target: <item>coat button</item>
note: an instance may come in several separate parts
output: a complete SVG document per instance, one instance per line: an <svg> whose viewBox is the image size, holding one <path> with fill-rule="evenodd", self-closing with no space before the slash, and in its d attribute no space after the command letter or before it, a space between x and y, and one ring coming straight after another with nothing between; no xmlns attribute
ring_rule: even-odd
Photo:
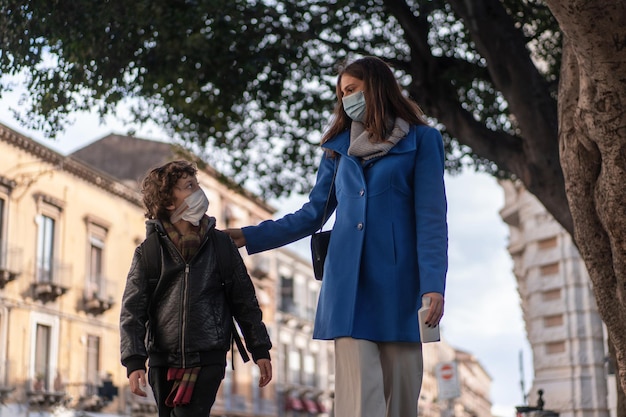
<svg viewBox="0 0 626 417"><path fill-rule="evenodd" d="M364 229L363 228L363 223L358 223L357 225L357 229L360 230Z"/></svg>
<svg viewBox="0 0 626 417"><path fill-rule="evenodd" d="M365 192L364 189L361 189L359 193L360 196L364 196Z"/></svg>

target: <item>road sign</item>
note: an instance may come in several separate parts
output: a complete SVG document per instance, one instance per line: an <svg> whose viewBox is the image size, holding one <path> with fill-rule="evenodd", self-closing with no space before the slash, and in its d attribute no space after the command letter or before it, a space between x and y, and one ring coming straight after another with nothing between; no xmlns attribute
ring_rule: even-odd
<svg viewBox="0 0 626 417"><path fill-rule="evenodd" d="M440 368L440 375L442 379L446 380L450 380L454 377L455 373L453 365L449 363L444 363Z"/></svg>
<svg viewBox="0 0 626 417"><path fill-rule="evenodd" d="M436 365L435 370L435 374L438 384L439 393L438 397L442 400L458 398L461 394L460 389L460 384L458 376L458 371L456 362L453 361L449 362L442 362Z"/></svg>

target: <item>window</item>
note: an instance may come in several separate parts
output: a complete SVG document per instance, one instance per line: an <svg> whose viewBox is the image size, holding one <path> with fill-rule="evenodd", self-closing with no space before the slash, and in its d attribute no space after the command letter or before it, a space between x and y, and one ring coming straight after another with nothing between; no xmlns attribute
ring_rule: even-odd
<svg viewBox="0 0 626 417"><path fill-rule="evenodd" d="M557 263L551 263L553 264L542 265L540 268L540 273L542 276L553 275L557 274L559 271L559 264Z"/></svg>
<svg viewBox="0 0 626 417"><path fill-rule="evenodd" d="M557 236L545 239L543 239L538 241L538 249L543 250L556 247L557 245Z"/></svg>
<svg viewBox="0 0 626 417"><path fill-rule="evenodd" d="M4 198L0 198L0 268L6 269L7 263L7 248L5 234L5 208L6 202Z"/></svg>
<svg viewBox="0 0 626 417"><path fill-rule="evenodd" d="M89 272L88 276L87 287L88 291L87 292L89 297L104 296L104 294L101 294L103 287L103 273L102 269L103 263L103 256L104 242L100 238L92 236L90 240Z"/></svg>
<svg viewBox="0 0 626 417"><path fill-rule="evenodd" d="M32 382L31 389L50 390L54 389L53 380L57 376L57 362L58 354L60 318L56 316L36 312L31 312L30 335L30 356L28 360L29 366L29 378Z"/></svg>
<svg viewBox="0 0 626 417"><path fill-rule="evenodd" d="M14 248L10 247L7 238L8 211L9 196L15 183L10 180L8 180L4 177L0 176L0 270L3 274L16 271L16 259L12 259Z"/></svg>
<svg viewBox="0 0 626 417"><path fill-rule="evenodd" d="M39 323L36 325L35 344L35 361L34 365L35 369L35 375L33 389L46 391L49 387L48 385L51 373L50 365L51 335L51 326Z"/></svg>
<svg viewBox="0 0 626 417"><path fill-rule="evenodd" d="M93 395L97 394L97 388L100 383L99 379L100 371L100 337L92 335L87 335L87 344L86 371L87 395Z"/></svg>
<svg viewBox="0 0 626 417"><path fill-rule="evenodd" d="M86 249L86 263L84 294L87 310L92 313L99 314L110 308L114 294L114 289L112 286L112 282L106 279L106 244L108 232L110 225L108 221L97 218L88 214L85 218L87 242Z"/></svg>
<svg viewBox="0 0 626 417"><path fill-rule="evenodd" d="M316 368L317 370L316 358L312 353L308 353L304 355L303 365L304 377L304 382L303 380L304 385L313 386L317 386L316 375Z"/></svg>
<svg viewBox="0 0 626 417"><path fill-rule="evenodd" d="M282 377L280 382L284 385L290 384L289 374L290 364L290 344L281 343L281 353L282 359L281 357L282 370L275 372Z"/></svg>
<svg viewBox="0 0 626 417"><path fill-rule="evenodd" d="M565 347L565 343L564 341L560 341L558 342L554 342L546 343L546 353L549 354L556 354L565 352L566 348Z"/></svg>
<svg viewBox="0 0 626 417"><path fill-rule="evenodd" d="M284 312L290 313L294 313L296 308L295 304L294 295L294 281L293 277L281 276L280 279L281 298L280 301L280 310Z"/></svg>
<svg viewBox="0 0 626 417"><path fill-rule="evenodd" d="M564 321L563 315L562 314L558 314L558 315L545 316L543 320L544 322L544 327L554 327L563 325Z"/></svg>
<svg viewBox="0 0 626 417"><path fill-rule="evenodd" d="M314 320L315 316L318 298L318 294L316 289L314 285L309 285L307 289L306 317L306 318L310 320Z"/></svg>
<svg viewBox="0 0 626 417"><path fill-rule="evenodd" d="M301 356L299 351L295 350L291 350L289 353L289 369L288 373L289 377L289 382L291 383L300 384L301 380L300 376L301 364Z"/></svg>
<svg viewBox="0 0 626 417"><path fill-rule="evenodd" d="M6 283L16 278L19 274L22 268L21 257L21 248L18 248L11 245L7 238L7 218L8 210L7 205L9 200L3 193L3 189L0 177L0 288L3 288Z"/></svg>
<svg viewBox="0 0 626 417"><path fill-rule="evenodd" d="M37 278L38 282L53 282L53 271L54 263L53 259L54 255L55 223L54 219L45 215L41 215L39 218L39 224L37 246Z"/></svg>
<svg viewBox="0 0 626 417"><path fill-rule="evenodd" d="M59 231L63 230L61 221L64 202L53 197L42 194L33 195L37 200L37 213L36 219L37 229L36 244L35 275L34 279L35 287L35 296L45 302L53 301L59 296L65 293L69 287L70 265L60 264L59 242L61 241Z"/></svg>
<svg viewBox="0 0 626 417"><path fill-rule="evenodd" d="M6 340L7 336L7 322L6 324L8 313L7 315L8 309L5 307L1 307L0 310L0 387L4 387L8 385L8 367L7 352L5 347L7 346Z"/></svg>
<svg viewBox="0 0 626 417"><path fill-rule="evenodd" d="M542 292L542 297L543 301L548 301L557 300L561 298L561 289L554 289Z"/></svg>

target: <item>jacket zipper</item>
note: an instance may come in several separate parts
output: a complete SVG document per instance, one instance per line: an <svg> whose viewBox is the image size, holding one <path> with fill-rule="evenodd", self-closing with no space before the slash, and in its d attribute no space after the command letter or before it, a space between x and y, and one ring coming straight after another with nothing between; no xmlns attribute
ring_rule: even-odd
<svg viewBox="0 0 626 417"><path fill-rule="evenodd" d="M186 369L186 356L185 352L186 338L187 310L188 296L188 282L190 267L188 263L185 264L183 292L183 301L182 306L183 312L182 312L181 335L181 345L182 363L182 367Z"/></svg>
<svg viewBox="0 0 626 417"><path fill-rule="evenodd" d="M187 311L188 297L188 292L190 265L204 247L209 239L209 234L214 231L209 230L193 258L189 262L185 262L182 254L175 245L171 245L175 251L183 261L185 265L183 292L181 332L181 339L180 343L181 353L181 360L182 368L186 368L186 356L185 352L186 344ZM157 229L160 234L162 232Z"/></svg>
<svg viewBox="0 0 626 417"><path fill-rule="evenodd" d="M180 341L182 364L182 368L186 369L186 356L185 352L186 344L186 334L187 314L188 292L188 285L190 268L190 264L206 244L208 240L208 235L201 244L198 249L198 253L188 262L190 263L185 262L184 283L183 288L183 292L181 333L181 343ZM184 259L181 253L175 245L172 245L180 257L184 262Z"/></svg>

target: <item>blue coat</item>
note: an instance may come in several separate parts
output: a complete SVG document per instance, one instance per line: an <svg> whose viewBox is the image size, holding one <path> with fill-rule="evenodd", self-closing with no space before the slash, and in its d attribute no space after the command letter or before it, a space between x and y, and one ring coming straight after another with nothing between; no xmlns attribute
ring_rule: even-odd
<svg viewBox="0 0 626 417"><path fill-rule="evenodd" d="M340 159L323 156L319 166L316 183L309 196L309 201L299 210L280 219L264 221L258 225L243 228L247 250L251 254L281 246L310 235L323 223L324 208L332 181L335 164L338 163L334 192L330 198L327 218L334 210L336 216L325 265L323 282L318 303L313 337L317 339L333 339L346 336L374 341L419 342L418 316L422 295L429 292L444 293L447 268L447 206L444 184L444 154L442 137L436 129L426 126L412 126L409 133L384 156L362 165L360 159L348 155L349 135L347 131L326 142L323 146L340 154Z"/></svg>

